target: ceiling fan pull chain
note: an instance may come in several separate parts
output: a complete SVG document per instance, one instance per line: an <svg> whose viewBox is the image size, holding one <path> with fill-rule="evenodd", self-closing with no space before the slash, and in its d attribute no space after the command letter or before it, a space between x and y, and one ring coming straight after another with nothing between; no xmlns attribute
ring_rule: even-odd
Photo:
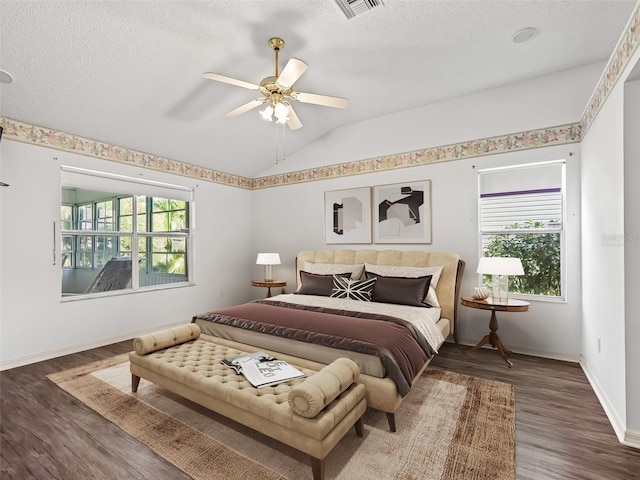
<svg viewBox="0 0 640 480"><path fill-rule="evenodd" d="M275 162L276 166L279 162L278 157L278 124L277 122L273 125L275 125Z"/></svg>
<svg viewBox="0 0 640 480"><path fill-rule="evenodd" d="M276 165L279 164L279 153L278 155L279 149L279 132L278 134L279 125L281 125L282 131L282 160L284 161L286 158L286 125L275 122L276 135L275 138L275 161Z"/></svg>
<svg viewBox="0 0 640 480"><path fill-rule="evenodd" d="M286 158L286 127L284 123L282 126L283 145L282 152L282 160L284 161Z"/></svg>

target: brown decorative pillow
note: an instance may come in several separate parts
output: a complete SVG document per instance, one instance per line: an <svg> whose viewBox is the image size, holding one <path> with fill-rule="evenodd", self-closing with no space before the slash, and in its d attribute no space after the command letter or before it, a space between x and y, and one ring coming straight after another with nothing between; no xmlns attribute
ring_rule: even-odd
<svg viewBox="0 0 640 480"><path fill-rule="evenodd" d="M381 276L370 272L365 272L366 278L377 278L373 287L372 298L372 302L388 303L424 307L428 308L430 306L424 302L432 277L431 275L414 278Z"/></svg>
<svg viewBox="0 0 640 480"><path fill-rule="evenodd" d="M378 275L398 277L414 278L423 276L432 275L432 279L429 288L425 301L426 304L431 307L440 307L436 293L436 288L443 270L443 266L414 267L408 266L395 266L381 265L365 263L365 270Z"/></svg>
<svg viewBox="0 0 640 480"><path fill-rule="evenodd" d="M326 275L310 273L305 271L300 271L301 287L294 293L307 295L330 296L333 289L333 274ZM342 277L351 277L351 272L337 274Z"/></svg>

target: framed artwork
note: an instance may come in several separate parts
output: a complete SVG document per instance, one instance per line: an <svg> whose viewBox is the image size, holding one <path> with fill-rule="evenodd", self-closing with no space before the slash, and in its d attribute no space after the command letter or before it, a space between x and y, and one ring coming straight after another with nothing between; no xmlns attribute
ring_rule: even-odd
<svg viewBox="0 0 640 480"><path fill-rule="evenodd" d="M325 192L325 240L327 244L370 244L372 239L371 220L371 188L367 187Z"/></svg>
<svg viewBox="0 0 640 480"><path fill-rule="evenodd" d="M373 209L374 243L432 243L431 192L431 180L424 180L377 186L373 186Z"/></svg>

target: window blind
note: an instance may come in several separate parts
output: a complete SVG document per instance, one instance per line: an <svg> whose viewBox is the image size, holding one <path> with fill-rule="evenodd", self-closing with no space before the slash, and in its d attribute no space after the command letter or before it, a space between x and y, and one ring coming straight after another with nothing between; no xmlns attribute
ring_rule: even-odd
<svg viewBox="0 0 640 480"><path fill-rule="evenodd" d="M511 232L515 231L512 226L517 224L523 227L529 221L540 222L548 229L561 229L563 221L563 195L560 188L550 189L486 194L480 195L480 206L481 228L482 233L501 233L507 230Z"/></svg>
<svg viewBox="0 0 640 480"><path fill-rule="evenodd" d="M563 186L564 182L564 162L557 161L544 164L536 164L479 171L480 215L480 228L482 234L501 233L516 233L521 230L512 228L516 223L524 229L528 221L540 223L545 227L533 228L539 230L561 230L563 226L564 200ZM529 225L528 232L533 230Z"/></svg>

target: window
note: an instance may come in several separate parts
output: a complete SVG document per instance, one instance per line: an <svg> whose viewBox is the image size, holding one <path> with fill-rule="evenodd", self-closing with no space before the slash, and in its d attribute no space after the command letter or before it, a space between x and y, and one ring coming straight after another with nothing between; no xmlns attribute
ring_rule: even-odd
<svg viewBox="0 0 640 480"><path fill-rule="evenodd" d="M565 163L558 161L479 171L479 195L481 255L491 257L515 257L521 259L525 275L509 277L509 292L553 298L561 298L564 293L564 221L565 199ZM485 286L490 286L490 277L483 280Z"/></svg>
<svg viewBox="0 0 640 480"><path fill-rule="evenodd" d="M115 290L150 288L170 284L189 282L189 254L191 238L189 231L190 210L192 206L190 189L102 174L63 166L62 175L61 236L62 271L62 295L85 294Z"/></svg>
<svg viewBox="0 0 640 480"><path fill-rule="evenodd" d="M69 236L62 236L61 243L62 262L61 263L62 267L69 267L73 264L71 262L75 255L73 237ZM63 205L61 207L61 230L72 230L74 223L74 214L75 208L71 205Z"/></svg>

